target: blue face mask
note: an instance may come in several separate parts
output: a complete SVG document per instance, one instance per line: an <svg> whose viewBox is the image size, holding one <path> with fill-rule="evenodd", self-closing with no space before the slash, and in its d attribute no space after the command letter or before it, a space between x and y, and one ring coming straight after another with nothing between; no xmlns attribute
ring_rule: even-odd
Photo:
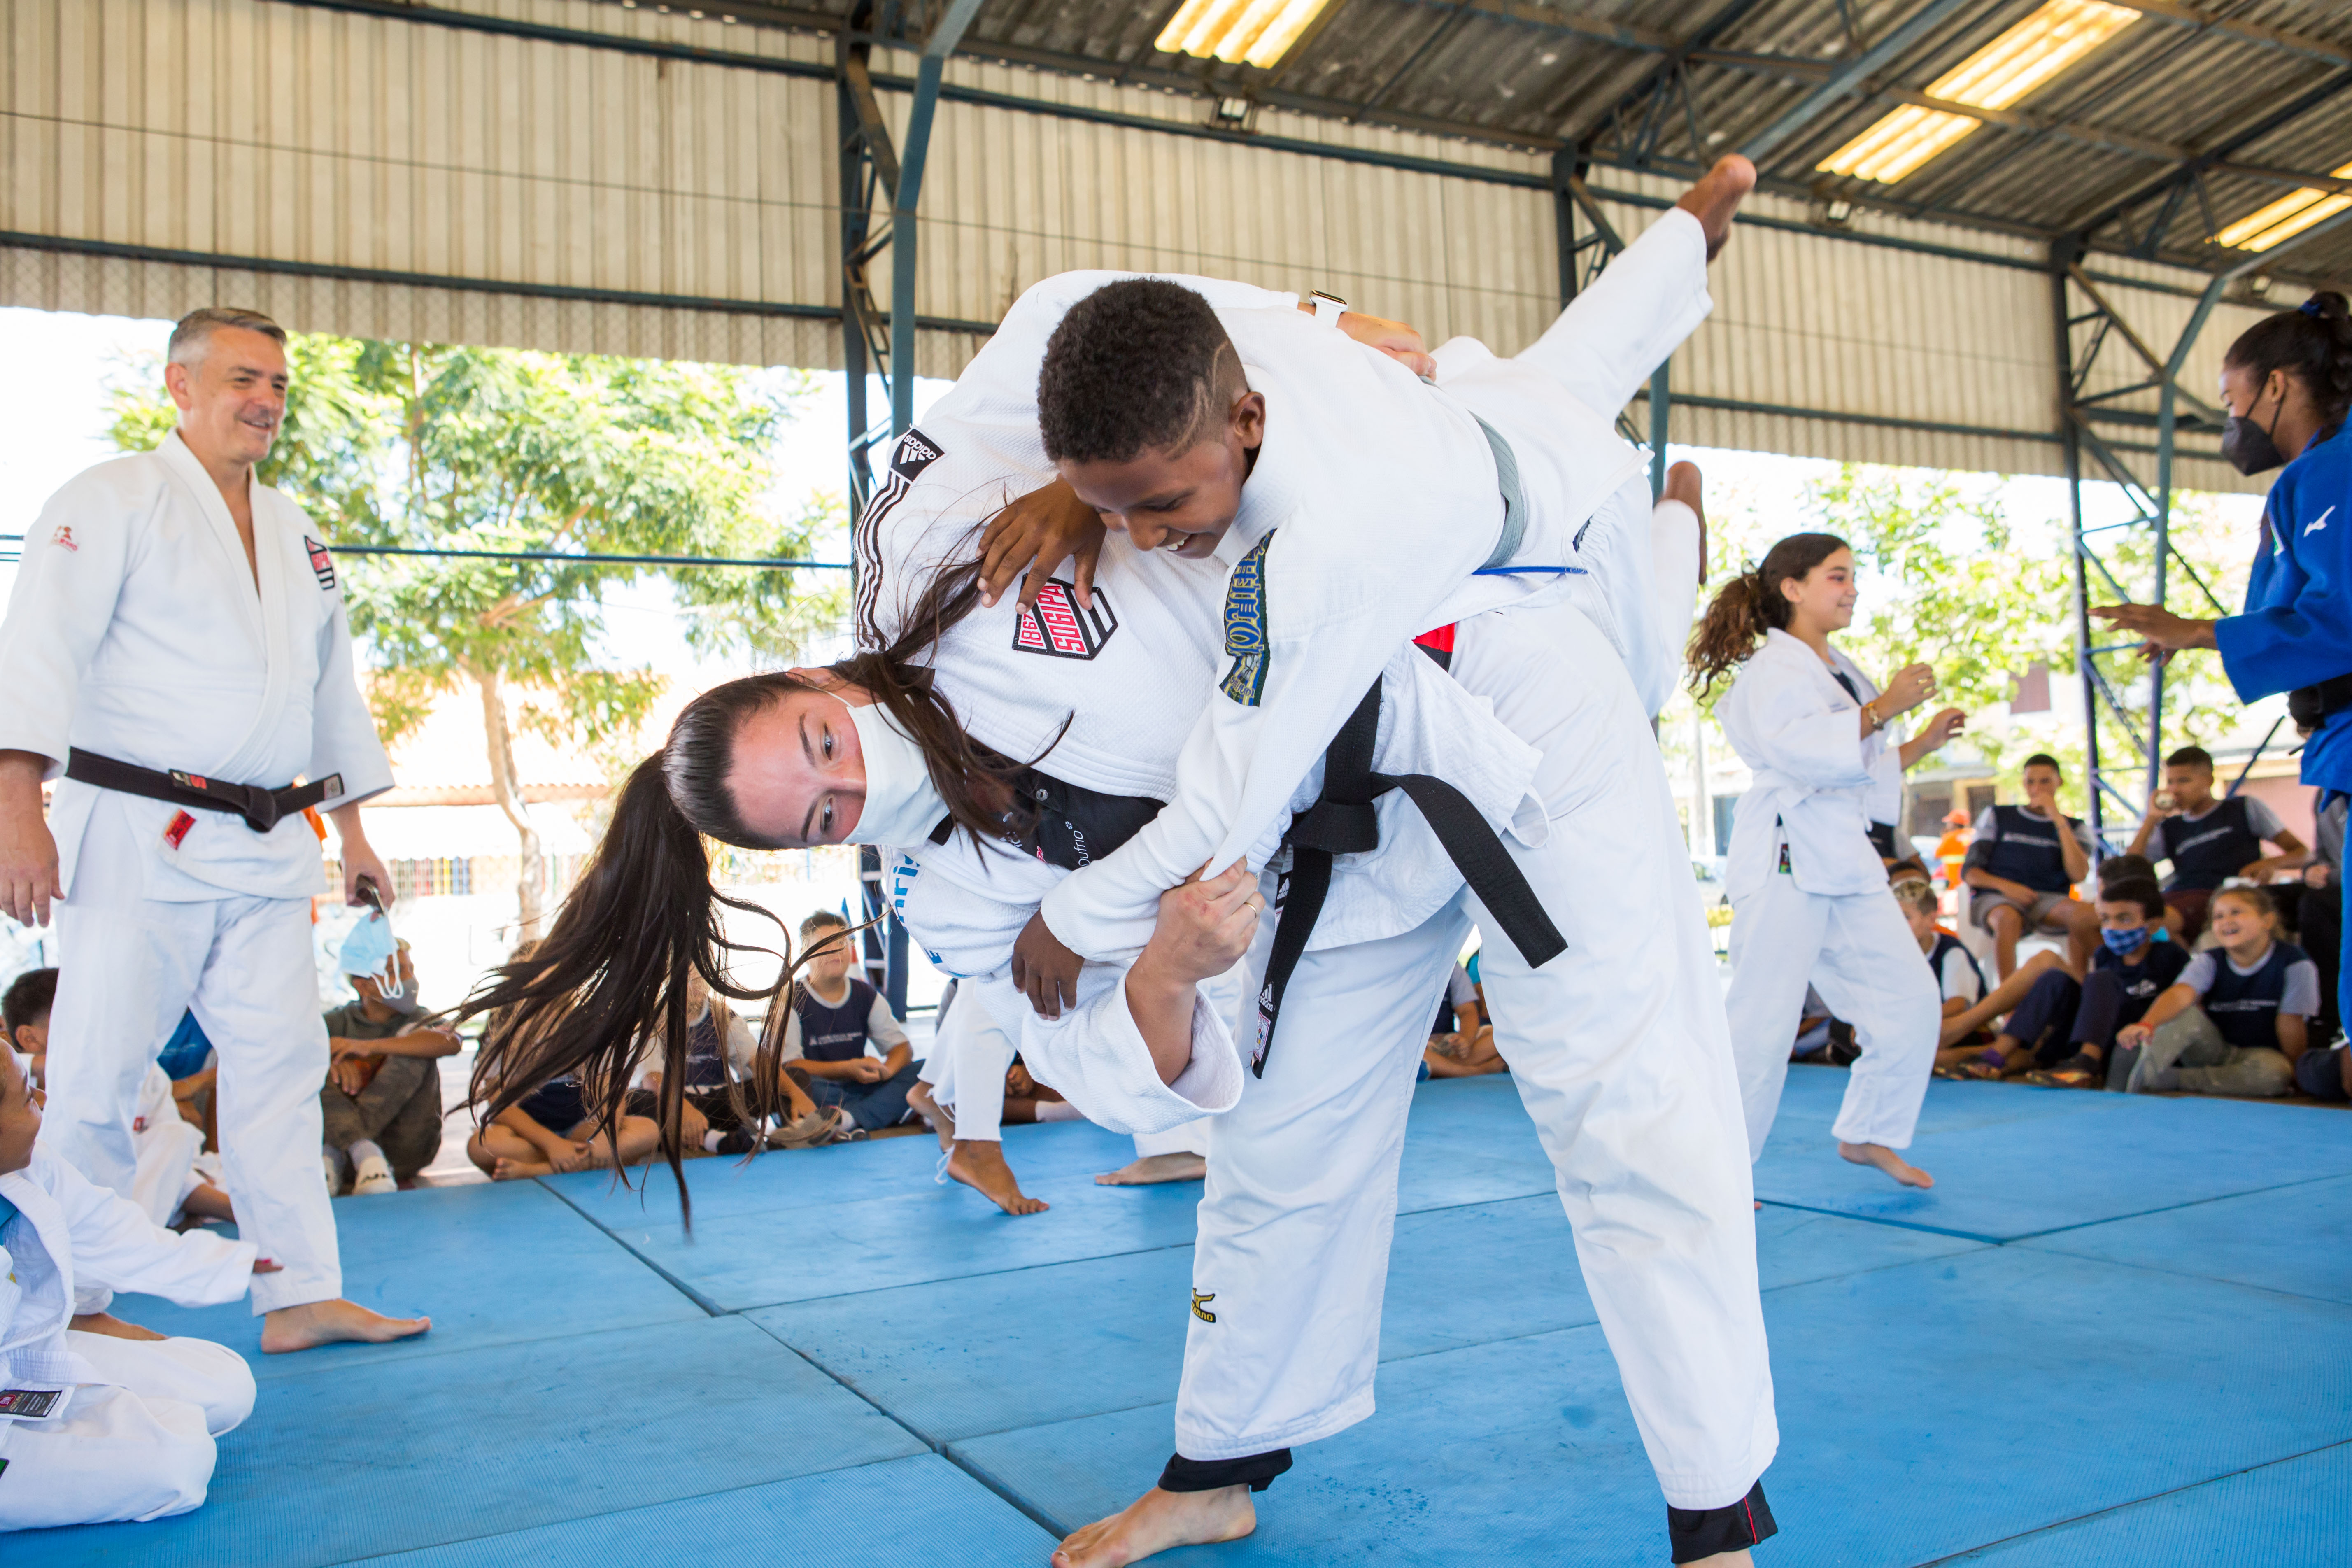
<svg viewBox="0 0 2352 1568"><path fill-rule="evenodd" d="M387 917L372 911L353 926L342 942L340 956L341 970L348 975L372 977L378 981L387 1000L403 994L396 959L397 942Z"/></svg>
<svg viewBox="0 0 2352 1568"><path fill-rule="evenodd" d="M2149 941L2150 931L2147 926L2126 930L2109 928L2102 930L2103 941L2109 951L2120 956L2125 956L2137 951Z"/></svg>

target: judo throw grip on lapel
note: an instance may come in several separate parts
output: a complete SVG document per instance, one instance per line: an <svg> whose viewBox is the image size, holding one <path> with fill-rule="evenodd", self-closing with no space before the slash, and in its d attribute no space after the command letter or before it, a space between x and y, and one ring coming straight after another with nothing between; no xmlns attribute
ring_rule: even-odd
<svg viewBox="0 0 2352 1568"><path fill-rule="evenodd" d="M1267 649L1265 571L1267 550L1275 535L1271 532L1237 564L1229 578L1223 610L1225 652L1234 662L1220 687L1225 696L1243 706L1258 706L1265 683Z"/></svg>

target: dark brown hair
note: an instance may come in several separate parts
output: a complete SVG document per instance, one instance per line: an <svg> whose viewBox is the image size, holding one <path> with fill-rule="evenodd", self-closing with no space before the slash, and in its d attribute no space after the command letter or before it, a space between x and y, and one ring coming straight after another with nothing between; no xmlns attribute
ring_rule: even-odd
<svg viewBox="0 0 2352 1568"><path fill-rule="evenodd" d="M2263 381L2274 371L2284 371L2305 385L2327 425L2340 424L2352 407L2352 312L2343 293L2326 289L2313 294L2302 308L2276 311L2241 333L2224 356L2224 369L2244 368Z"/></svg>
<svg viewBox="0 0 2352 1568"><path fill-rule="evenodd" d="M2275 938L2280 916L2277 903L2266 889L2256 885L2247 884L2222 888L2212 894L2211 899L2216 901L2225 897L2238 900L2261 917Z"/></svg>
<svg viewBox="0 0 2352 1568"><path fill-rule="evenodd" d="M2162 923L2166 913L2166 906L2160 889L2151 877L2130 876L2100 882L2095 902L2137 903L2149 923Z"/></svg>
<svg viewBox="0 0 2352 1568"><path fill-rule="evenodd" d="M678 1146L688 1045L688 976L698 973L715 997L769 1000L768 1019L748 1083L727 1068L730 1095L749 1121L776 1113L788 991L801 964L782 921L763 907L721 893L711 881L709 839L758 850L789 847L746 826L728 784L742 722L793 692L817 689L790 672L769 672L731 680L699 695L680 712L662 750L638 763L622 788L605 834L543 937L495 971L455 1013L458 1018L493 1013L475 1066L470 1099L486 1119L517 1103L550 1079L575 1074L597 1129L611 1133L618 1127L643 1042L656 1042L663 1079L656 1105L664 1148L690 1223ZM934 689L927 660L946 631L977 606L977 563L965 563L932 579L896 638L828 667L835 677L866 690L923 750L929 773L957 827L982 842L1019 836L1034 824L1034 806L1011 784L1023 766L971 740L950 706ZM722 925L728 909L775 923L782 952L730 939ZM773 988L745 987L728 978L734 958L753 953L782 960Z"/></svg>
<svg viewBox="0 0 2352 1568"><path fill-rule="evenodd" d="M1715 595L1688 646L1687 658L1693 671L1691 690L1704 698L1722 675L1754 654L1769 630L1788 628L1790 605L1780 588L1784 581L1803 579L1831 555L1851 547L1842 538L1821 531L1790 535L1774 544L1757 567L1732 579Z"/></svg>

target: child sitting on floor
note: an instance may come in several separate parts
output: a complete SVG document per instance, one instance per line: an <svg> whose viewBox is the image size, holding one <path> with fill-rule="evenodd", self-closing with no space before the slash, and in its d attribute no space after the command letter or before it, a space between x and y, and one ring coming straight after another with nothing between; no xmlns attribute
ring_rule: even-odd
<svg viewBox="0 0 2352 1568"><path fill-rule="evenodd" d="M2179 943L2160 940L2166 917L2163 897L2152 879L2106 880L2095 904L2103 940L2082 980L2062 972L2044 973L2012 1014L1995 1043L2001 1072L2025 1071L2031 1082L2053 1087L2096 1089L2103 1085L2117 1032L2140 1019L2164 990L2177 981L2189 959Z"/></svg>
<svg viewBox="0 0 2352 1568"><path fill-rule="evenodd" d="M2284 1095L2295 1085L2294 1064L2309 1046L2309 1019L2320 1010L2317 967L2301 949L2277 940L2275 907L2263 888L2232 886L2216 891L2209 903L2208 925L2221 945L2192 955L2176 983L2157 998L2142 1019L2119 1030L2107 1070L2107 1088L2137 1092L2169 1090L2264 1098Z"/></svg>
<svg viewBox="0 0 2352 1568"><path fill-rule="evenodd" d="M1479 991L1467 968L1456 962L1425 1050L1423 1077L1444 1078L1489 1075L1509 1070L1495 1044L1493 1026L1484 1020Z"/></svg>
<svg viewBox="0 0 2352 1568"><path fill-rule="evenodd" d="M257 1385L242 1356L205 1341L162 1336L109 1315L113 1289L142 1290L193 1307L235 1300L268 1265L257 1262L254 1246L201 1232L180 1236L152 1225L143 1212L35 1146L41 1118L15 1055L0 1051L0 1531L168 1517L203 1503L215 1462L215 1437L238 1425L252 1410Z"/></svg>

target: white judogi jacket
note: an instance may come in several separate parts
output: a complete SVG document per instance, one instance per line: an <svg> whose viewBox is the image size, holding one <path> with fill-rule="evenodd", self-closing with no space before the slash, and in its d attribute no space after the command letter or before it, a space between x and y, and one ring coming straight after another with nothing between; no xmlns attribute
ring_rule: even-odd
<svg viewBox="0 0 2352 1568"><path fill-rule="evenodd" d="M1834 668L1853 682L1859 697L1849 695L1810 646L1776 628L1741 667L1731 689L1717 705L1716 716L1737 753L1754 772L1753 783L1738 803L1727 868L1727 892L1736 900L1761 889L1777 871L1784 839L1796 888L1807 893L1835 895L1885 891L1887 873L1866 833L1869 820L1894 822L1901 798L1900 731L1885 726L1862 740L1859 709L1880 690L1841 650L1831 649Z"/></svg>
<svg viewBox="0 0 2352 1568"><path fill-rule="evenodd" d="M256 481L250 489L259 592L229 510L211 478L174 432L152 451L105 462L76 477L52 497L29 531L0 636L0 746L47 756L55 778L73 746L130 763L274 788L341 773L344 794L323 802L322 810L354 803L391 787L391 769L357 684L339 575L308 516L285 495ZM125 795L121 804L148 848L144 896L178 902L234 896L303 897L324 888L319 839L299 816L258 835L234 815L199 809L175 848L164 837L178 806ZM50 821L68 893L98 789L59 778Z"/></svg>
<svg viewBox="0 0 2352 1568"><path fill-rule="evenodd" d="M248 1289L257 1248L200 1229L179 1235L153 1225L135 1205L97 1186L54 1155L37 1147L26 1169L0 1176L0 1195L18 1211L0 1226L0 1387L57 1389L110 1381L68 1347L65 1331L76 1313L103 1310L116 1289L154 1293L188 1308L236 1300Z"/></svg>

